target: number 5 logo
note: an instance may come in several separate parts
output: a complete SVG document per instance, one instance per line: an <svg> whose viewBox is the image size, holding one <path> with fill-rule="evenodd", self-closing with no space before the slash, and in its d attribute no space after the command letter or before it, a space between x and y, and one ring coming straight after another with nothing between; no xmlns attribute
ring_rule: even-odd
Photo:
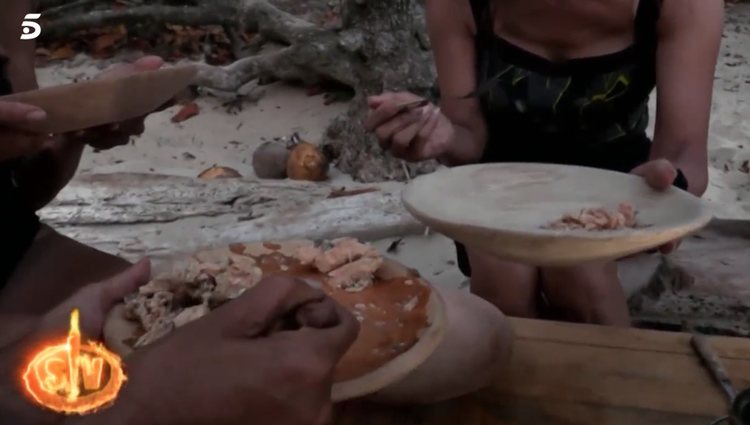
<svg viewBox="0 0 750 425"><path fill-rule="evenodd" d="M33 20L39 19L42 15L37 13L35 14L27 14L24 19L26 19L21 23L22 29L22 34L20 37L21 40L31 40L36 39L40 35L42 30L40 25Z"/></svg>

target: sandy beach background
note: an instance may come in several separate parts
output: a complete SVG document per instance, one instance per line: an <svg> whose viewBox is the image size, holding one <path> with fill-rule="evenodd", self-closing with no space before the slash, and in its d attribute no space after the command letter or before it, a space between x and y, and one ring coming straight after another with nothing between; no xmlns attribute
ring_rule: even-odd
<svg viewBox="0 0 750 425"><path fill-rule="evenodd" d="M302 138L314 143L318 142L328 122L347 107L342 102L325 106L322 96L308 96L303 89L275 84L263 87L266 95L256 103L245 103L241 110L228 110L225 99L202 97L196 101L201 110L197 116L176 125L169 120L176 113L177 107L149 116L145 134L134 139L130 145L103 152L86 151L78 173L135 172L169 174L192 177L214 164L235 168L244 176L253 178L252 153L264 141L299 133ZM716 73L709 143L710 183L706 196L719 218L750 219L750 62L750 4L728 5L724 39ZM438 235L406 237L395 257L418 270L436 285L461 286L465 280L456 268L452 242ZM81 54L66 62L56 62L38 69L40 84L46 86L67 83L82 77L94 75L116 60L96 61ZM332 175L335 182L345 184L351 180L333 169ZM379 248L386 249L394 240L377 241Z"/></svg>

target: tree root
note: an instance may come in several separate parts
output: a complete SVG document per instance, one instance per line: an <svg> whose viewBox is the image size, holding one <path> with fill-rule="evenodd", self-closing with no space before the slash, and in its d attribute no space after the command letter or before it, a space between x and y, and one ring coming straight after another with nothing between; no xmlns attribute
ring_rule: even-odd
<svg viewBox="0 0 750 425"><path fill-rule="evenodd" d="M151 25L168 24L199 26L228 24L235 22L236 18L229 10L213 7L185 7L158 5L149 5L119 10L97 10L86 13L63 16L45 25L41 35L42 39L47 40L54 39L72 32L92 28L122 24L127 25Z"/></svg>
<svg viewBox="0 0 750 425"><path fill-rule="evenodd" d="M147 24L218 25L238 31L256 31L261 39L280 43L281 47L272 51L243 58L227 66L200 65L196 83L209 89L233 92L255 79L297 81L308 85L331 82L350 87L357 93L349 111L332 123L323 142L339 169L354 176L358 181L403 180L435 169L436 163L410 164L406 166L380 151L372 136L363 130L360 123L367 112L366 97L384 91L408 90L424 96L434 82L434 71L424 29L422 4L420 0L342 0L341 28L328 29L299 18L278 8L266 0L196 0L193 6L144 5L122 10L98 10L85 14L63 17L47 25L44 32L45 37L52 37L75 30L116 24L137 25Z"/></svg>

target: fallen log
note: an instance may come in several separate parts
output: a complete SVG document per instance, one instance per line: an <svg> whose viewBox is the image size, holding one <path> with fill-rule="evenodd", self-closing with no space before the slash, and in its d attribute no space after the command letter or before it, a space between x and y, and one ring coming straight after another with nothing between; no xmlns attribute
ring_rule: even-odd
<svg viewBox="0 0 750 425"><path fill-rule="evenodd" d="M655 266L640 271L641 278L648 276L649 271L654 271L647 280L639 283L631 282L631 286L641 286L630 298L630 305L636 324L644 327L677 330L697 331L703 333L744 336L750 336L750 256L750 221L734 220L716 220L706 228L685 240L680 249L671 255L662 257ZM639 275L633 271L633 276Z"/></svg>
<svg viewBox="0 0 750 425"><path fill-rule="evenodd" d="M350 236L371 240L422 234L425 228L410 216L401 205L399 188L372 191L372 186L343 188L338 186L287 181L235 179L209 181L175 176L120 173L81 176L71 183L50 206L41 211L41 218L62 233L101 250L132 260L148 255L156 261L210 246L232 243L299 238L323 239ZM686 239L678 251L668 256L644 255L619 262L620 278L630 301L630 307L636 324L643 327L676 330L694 330L706 333L750 336L750 241L750 221L716 220L704 230Z"/></svg>
<svg viewBox="0 0 750 425"><path fill-rule="evenodd" d="M228 179L209 181L183 177L147 174L118 173L85 175L77 178L61 193L56 201L40 212L41 219L65 235L101 250L133 260L147 255L156 260L210 246L242 241L249 242L298 238L325 239L348 235L370 240L423 232L424 228L401 207L400 190L370 191L349 196L330 197L340 186L284 181L241 179Z"/></svg>

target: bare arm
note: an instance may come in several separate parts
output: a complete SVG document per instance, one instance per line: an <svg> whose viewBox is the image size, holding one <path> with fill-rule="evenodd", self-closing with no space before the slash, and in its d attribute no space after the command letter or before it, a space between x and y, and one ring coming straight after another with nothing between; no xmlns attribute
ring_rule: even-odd
<svg viewBox="0 0 750 425"><path fill-rule="evenodd" d="M28 204L35 209L39 209L51 201L73 176L77 168L85 145L68 140L62 139L52 148L48 149L29 159L16 170L16 180L20 192ZM0 18L0 44L10 60L8 66L8 74L15 92L31 90L38 88L35 72L35 42L31 40L20 40L21 24L25 15L34 11L36 1L30 0L6 0Z"/></svg>
<svg viewBox="0 0 750 425"><path fill-rule="evenodd" d="M722 34L724 5L722 0L664 0L659 27L659 41L657 56L657 109L654 142L651 155L653 159L666 158L685 174L689 184L689 191L699 196L705 192L708 182L707 155L707 143L714 74Z"/></svg>
<svg viewBox="0 0 750 425"><path fill-rule="evenodd" d="M477 162L481 157L487 142L487 128L477 98L466 99L462 98L476 89L476 60L474 40L475 31L470 6L468 0L426 0L427 26L433 49L441 95L440 107L444 115L451 121L455 128L455 134L447 154L440 158L441 162L451 165L457 165Z"/></svg>

